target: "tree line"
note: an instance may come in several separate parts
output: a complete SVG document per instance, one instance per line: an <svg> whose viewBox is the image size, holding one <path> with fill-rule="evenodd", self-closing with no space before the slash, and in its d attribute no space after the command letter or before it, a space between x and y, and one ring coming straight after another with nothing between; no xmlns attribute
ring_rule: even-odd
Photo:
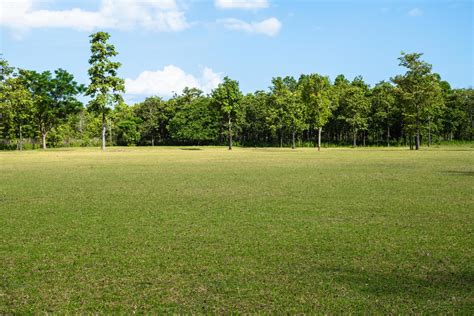
<svg viewBox="0 0 474 316"><path fill-rule="evenodd" d="M124 80L116 76L121 64L113 59L118 54L113 44L109 44L110 34L98 31L90 36L91 51L88 86L76 83L73 75L63 69L41 72L10 67L6 60L0 59L0 146L4 149L17 149L41 147L77 146L118 145L123 146L146 145L228 145L229 149L236 143L240 146L314 146L320 149L322 143L330 145L348 145L407 146L416 150L423 144L430 145L434 142L459 140L472 142L474 134L474 93L472 88L454 89L437 74L432 72L432 65L422 60L422 53L400 54L399 63L406 72L370 87L360 75L349 81L343 74L331 81L329 77L318 74L305 74L296 79L290 76L273 78L269 90L245 94L240 91L238 82L227 77L209 95L196 88L187 88L167 100L154 95L135 105L127 105L121 96L125 91ZM86 105L81 102L81 95L91 99Z"/></svg>

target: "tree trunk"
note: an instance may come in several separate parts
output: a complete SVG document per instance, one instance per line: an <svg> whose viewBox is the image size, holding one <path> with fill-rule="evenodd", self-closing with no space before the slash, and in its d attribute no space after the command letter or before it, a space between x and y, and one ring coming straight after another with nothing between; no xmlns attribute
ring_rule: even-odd
<svg viewBox="0 0 474 316"><path fill-rule="evenodd" d="M390 147L390 126L388 126L387 129L387 147Z"/></svg>
<svg viewBox="0 0 474 316"><path fill-rule="evenodd" d="M318 151L320 151L321 147L321 135L322 129L320 126L318 129L318 141L317 148L318 146Z"/></svg>
<svg viewBox="0 0 474 316"><path fill-rule="evenodd" d="M232 150L232 124L230 115L229 114L228 127L228 135L229 145L228 149L231 150Z"/></svg>
<svg viewBox="0 0 474 316"><path fill-rule="evenodd" d="M280 132L280 148L284 147L283 146L283 134L284 133Z"/></svg>
<svg viewBox="0 0 474 316"><path fill-rule="evenodd" d="M415 150L419 150L420 144L420 122L418 113L417 112L416 121L416 125L415 142Z"/></svg>
<svg viewBox="0 0 474 316"><path fill-rule="evenodd" d="M292 149L295 149L295 132L293 129L292 134Z"/></svg>
<svg viewBox="0 0 474 316"><path fill-rule="evenodd" d="M366 144L366 135L364 131L363 133L363 145L365 148Z"/></svg>
<svg viewBox="0 0 474 316"><path fill-rule="evenodd" d="M417 126L416 134L415 145L415 149L418 150L419 150L420 146L420 133L418 128Z"/></svg>
<svg viewBox="0 0 474 316"><path fill-rule="evenodd" d="M113 121L109 120L109 125L108 123L109 127L108 125L109 129L109 142L110 146L113 146L113 141L112 126L112 122Z"/></svg>
<svg viewBox="0 0 474 316"><path fill-rule="evenodd" d="M107 127L105 113L103 113L102 116L102 144L101 149L104 150L105 150L106 146L106 131Z"/></svg>
<svg viewBox="0 0 474 316"><path fill-rule="evenodd" d="M42 148L45 150L47 148L46 141L47 132L42 132Z"/></svg>
<svg viewBox="0 0 474 316"><path fill-rule="evenodd" d="M22 126L20 123L19 130L19 146L18 146L20 151L24 150L23 149L23 139L22 130Z"/></svg>
<svg viewBox="0 0 474 316"><path fill-rule="evenodd" d="M353 147L356 147L357 145L357 133L355 130L353 133Z"/></svg>
<svg viewBox="0 0 474 316"><path fill-rule="evenodd" d="M152 138L151 143L152 147L154 147L155 139L154 135L152 135Z"/></svg>
<svg viewBox="0 0 474 316"><path fill-rule="evenodd" d="M429 116L428 121L429 119L428 132L428 147L432 146L431 145L431 119Z"/></svg>

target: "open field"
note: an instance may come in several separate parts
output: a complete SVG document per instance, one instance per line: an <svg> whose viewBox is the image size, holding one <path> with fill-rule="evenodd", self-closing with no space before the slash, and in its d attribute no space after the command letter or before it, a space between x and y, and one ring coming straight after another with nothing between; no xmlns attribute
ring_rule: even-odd
<svg viewBox="0 0 474 316"><path fill-rule="evenodd" d="M404 149L328 149L319 153L313 149L236 149L230 152L223 148L115 148L103 153L96 149L56 150L0 153L0 314L35 312L233 312L298 312L457 313L474 314L474 260L473 256L474 200L474 147L464 146L415 151Z"/></svg>

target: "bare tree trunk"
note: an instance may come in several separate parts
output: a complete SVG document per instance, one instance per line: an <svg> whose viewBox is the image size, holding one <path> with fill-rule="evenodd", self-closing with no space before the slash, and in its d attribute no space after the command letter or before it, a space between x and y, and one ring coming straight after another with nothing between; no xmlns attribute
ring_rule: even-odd
<svg viewBox="0 0 474 316"><path fill-rule="evenodd" d="M363 135L363 145L365 148L366 144L366 135L364 130Z"/></svg>
<svg viewBox="0 0 474 316"><path fill-rule="evenodd" d="M19 130L19 146L18 146L20 151L24 150L23 149L23 139L22 130L22 126L20 123Z"/></svg>
<svg viewBox="0 0 474 316"><path fill-rule="evenodd" d="M284 147L283 146L283 134L284 133L280 132L280 148Z"/></svg>
<svg viewBox="0 0 474 316"><path fill-rule="evenodd" d="M104 151L106 147L106 129L107 127L105 113L103 113L102 116L102 144L101 149Z"/></svg>
<svg viewBox="0 0 474 316"><path fill-rule="evenodd" d="M293 129L292 134L292 149L295 149L295 132Z"/></svg>
<svg viewBox="0 0 474 316"><path fill-rule="evenodd" d="M428 125L428 147L432 146L431 145L431 117L428 117L428 122L429 120Z"/></svg>
<svg viewBox="0 0 474 316"><path fill-rule="evenodd" d="M353 133L353 147L356 147L357 145L357 133L355 130Z"/></svg>
<svg viewBox="0 0 474 316"><path fill-rule="evenodd" d="M318 129L318 141L317 148L318 146L318 151L320 151L321 147L321 135L322 129L320 126Z"/></svg>
<svg viewBox="0 0 474 316"><path fill-rule="evenodd" d="M231 150L232 150L232 124L230 115L229 114L228 125L228 133L229 145L228 149Z"/></svg>
<svg viewBox="0 0 474 316"><path fill-rule="evenodd" d="M47 148L46 141L47 132L42 132L42 148L45 150Z"/></svg>
<svg viewBox="0 0 474 316"><path fill-rule="evenodd" d="M387 147L390 147L390 126L388 126L387 129Z"/></svg>
<svg viewBox="0 0 474 316"><path fill-rule="evenodd" d="M152 137L151 144L153 148L155 143L155 138L153 134Z"/></svg>
<svg viewBox="0 0 474 316"><path fill-rule="evenodd" d="M416 134L415 145L415 149L418 150L419 150L420 146L420 133L418 128L417 126Z"/></svg>
<svg viewBox="0 0 474 316"><path fill-rule="evenodd" d="M113 146L113 142L112 127L112 122L113 121L109 120L108 129L109 127L109 142L110 146Z"/></svg>

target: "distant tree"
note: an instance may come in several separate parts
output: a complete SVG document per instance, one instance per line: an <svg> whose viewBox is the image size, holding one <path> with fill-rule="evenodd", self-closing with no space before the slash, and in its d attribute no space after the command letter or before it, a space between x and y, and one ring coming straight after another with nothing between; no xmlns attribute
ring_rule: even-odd
<svg viewBox="0 0 474 316"><path fill-rule="evenodd" d="M344 95L346 91L350 85L350 82L346 79L344 75L341 74L336 77L332 86L331 101L331 115L329 118L325 128L328 134L328 137L332 136L332 140L338 142L342 142L345 137L345 133L347 128L347 124L343 119L344 105L342 101Z"/></svg>
<svg viewBox="0 0 474 316"><path fill-rule="evenodd" d="M158 137L158 141L164 142L167 136L167 131L168 123L171 117L171 110L169 106L169 102L163 101L162 97L153 96L147 98L142 102L135 106L135 113L141 119L140 128L140 133L145 137L151 140L151 145L154 146Z"/></svg>
<svg viewBox="0 0 474 316"><path fill-rule="evenodd" d="M140 129L139 131L141 121L140 118L135 115L133 108L121 102L114 108L111 121L113 121L114 128L113 128L117 144L121 146L133 146L137 144L140 139ZM114 142L112 137L110 143Z"/></svg>
<svg viewBox="0 0 474 316"><path fill-rule="evenodd" d="M218 114L212 105L210 99L200 94L189 99L189 94L185 92L183 95L183 99L179 101L179 109L170 121L169 125L172 138L179 143L194 143L199 145L203 143L209 143L217 139L219 131Z"/></svg>
<svg viewBox="0 0 474 316"><path fill-rule="evenodd" d="M420 135L422 126L434 112L438 111L443 105L442 91L440 86L439 79L435 74L431 73L432 66L426 62L421 60L422 53L417 53L407 54L404 53L399 57L400 63L399 65L407 68L407 72L403 75L399 75L391 80L397 85L397 91L400 100L403 106L403 116L405 128L410 135L415 134L415 149L418 150L420 146Z"/></svg>
<svg viewBox="0 0 474 316"><path fill-rule="evenodd" d="M42 147L46 150L46 137L50 131L64 122L69 114L77 112L82 106L81 102L77 100L77 95L84 91L83 85L78 85L73 76L63 69L59 69L54 72L54 78L49 71L40 73L33 71L21 71L26 81L26 85L33 97L34 113L35 124L39 130L42 137Z"/></svg>
<svg viewBox="0 0 474 316"><path fill-rule="evenodd" d="M3 123L8 127L7 133L9 137L17 140L17 149L21 151L23 148L24 139L25 135L32 132L31 124L33 113L33 100L31 95L26 86L24 78L16 74L15 75L6 79L2 84L1 94L2 102L0 103Z"/></svg>
<svg viewBox="0 0 474 316"><path fill-rule="evenodd" d="M8 137L7 135L9 129L7 125L8 121L8 117L9 111L8 113L6 94L7 90L6 80L13 74L14 68L9 66L8 61L0 57L0 138L5 141Z"/></svg>
<svg viewBox="0 0 474 316"><path fill-rule="evenodd" d="M443 131L445 134L445 138L449 140L458 139L472 140L474 132L474 124L473 120L474 108L474 89L454 89L447 97L445 103L446 107L442 117L443 119Z"/></svg>
<svg viewBox="0 0 474 316"><path fill-rule="evenodd" d="M114 62L110 59L119 54L116 52L115 47L107 42L111 36L105 32L98 32L90 35L91 51L92 54L89 60L90 67L88 72L91 82L86 91L86 95L90 96L92 99L89 103L88 110L101 116L102 122L102 150L105 150L106 144L107 114L109 114L113 105L123 101L122 97L120 93L125 91L124 80L117 76L117 70L122 65L118 62Z"/></svg>
<svg viewBox="0 0 474 316"><path fill-rule="evenodd" d="M371 100L372 104L372 114L371 118L375 126L380 127L385 130L386 134L386 140L387 146L390 146L390 128L395 118L394 114L396 110L396 99L394 91L394 87L388 82L382 81L375 86L372 90Z"/></svg>
<svg viewBox="0 0 474 316"><path fill-rule="evenodd" d="M228 77L225 77L223 82L219 84L217 88L213 90L212 95L213 102L216 107L225 121L225 124L227 128L228 144L228 149L232 150L233 143L234 123L239 110L239 105L242 98L242 94L239 88L239 84L236 80L232 80Z"/></svg>
<svg viewBox="0 0 474 316"><path fill-rule="evenodd" d="M316 74L300 77L300 81L302 92L302 99L306 106L308 118L310 125L315 127L318 131L318 135L317 146L319 151L321 147L321 135L322 129L326 124L331 114L331 84L328 77L326 77Z"/></svg>
<svg viewBox="0 0 474 316"><path fill-rule="evenodd" d="M299 89L298 82L292 77L277 77L272 79L272 83L270 99L270 103L268 121L271 122L271 127L275 132L279 130L280 142L280 146L282 146L283 138L283 134L285 130L290 132L292 136L292 148L295 149L295 135L300 132L306 127L305 112L304 105L301 96L301 90Z"/></svg>
<svg viewBox="0 0 474 316"><path fill-rule="evenodd" d="M249 93L243 97L241 104L243 109L244 115L245 116L241 124L242 128L243 140L244 143L260 144L267 143L270 135L270 131L266 121L268 111L269 97L269 93L262 91L257 91L254 93Z"/></svg>
<svg viewBox="0 0 474 316"><path fill-rule="evenodd" d="M360 84L359 78L349 86L345 90L340 100L343 110L339 117L350 127L353 139L353 147L357 146L357 136L359 131L368 129L368 116L370 109L370 100L366 92L367 88Z"/></svg>

